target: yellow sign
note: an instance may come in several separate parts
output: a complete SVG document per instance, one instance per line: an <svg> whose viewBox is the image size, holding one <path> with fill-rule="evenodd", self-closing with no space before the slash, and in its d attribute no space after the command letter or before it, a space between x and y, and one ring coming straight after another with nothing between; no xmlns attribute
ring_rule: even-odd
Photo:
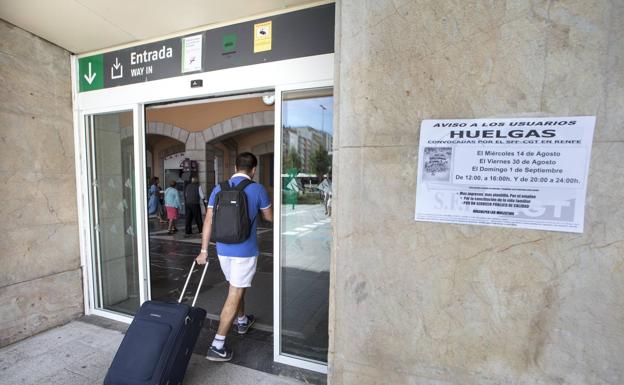
<svg viewBox="0 0 624 385"><path fill-rule="evenodd" d="M272 49L272 20L267 22L259 23L254 25L254 53L269 51Z"/></svg>

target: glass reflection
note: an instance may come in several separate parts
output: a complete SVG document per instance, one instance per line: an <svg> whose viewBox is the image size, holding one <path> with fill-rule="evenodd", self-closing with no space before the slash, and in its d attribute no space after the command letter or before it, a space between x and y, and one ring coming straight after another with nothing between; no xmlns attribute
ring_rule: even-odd
<svg viewBox="0 0 624 385"><path fill-rule="evenodd" d="M91 185L94 251L93 255L97 281L96 307L134 315L140 303L138 268L134 191L134 169L132 115L132 111L125 111L91 116L87 118L91 140Z"/></svg>
<svg viewBox="0 0 624 385"><path fill-rule="evenodd" d="M284 93L282 108L282 176L281 239L281 350L284 354L319 362L327 362L328 330L329 263L331 246L332 144L333 97L331 88Z"/></svg>

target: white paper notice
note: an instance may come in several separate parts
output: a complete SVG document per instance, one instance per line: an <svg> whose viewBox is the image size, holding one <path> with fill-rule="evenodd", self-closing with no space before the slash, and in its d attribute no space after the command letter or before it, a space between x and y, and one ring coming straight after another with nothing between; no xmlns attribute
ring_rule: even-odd
<svg viewBox="0 0 624 385"><path fill-rule="evenodd" d="M571 232L583 232L586 189L595 120L593 116L574 117L441 120L424 120L421 125L415 220L427 221L536 229Z"/></svg>
<svg viewBox="0 0 624 385"><path fill-rule="evenodd" d="M203 35L199 34L201 35L196 35L182 38L182 73L197 71L202 70L202 45Z"/></svg>

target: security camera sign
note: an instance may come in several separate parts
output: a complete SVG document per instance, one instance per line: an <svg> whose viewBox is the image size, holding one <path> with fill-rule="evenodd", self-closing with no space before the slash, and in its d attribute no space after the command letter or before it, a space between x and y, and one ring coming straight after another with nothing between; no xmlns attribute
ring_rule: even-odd
<svg viewBox="0 0 624 385"><path fill-rule="evenodd" d="M586 189L595 119L591 116L571 117L499 119L424 120L421 125L415 220L422 221L485 225L571 232L583 232L583 226Z"/></svg>
<svg viewBox="0 0 624 385"><path fill-rule="evenodd" d="M272 21L268 21L266 22L254 24L254 53L269 51L272 49Z"/></svg>

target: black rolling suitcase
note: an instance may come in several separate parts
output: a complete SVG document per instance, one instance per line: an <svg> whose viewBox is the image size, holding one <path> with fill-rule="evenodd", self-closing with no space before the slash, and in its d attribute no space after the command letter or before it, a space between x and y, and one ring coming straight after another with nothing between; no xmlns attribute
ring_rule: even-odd
<svg viewBox="0 0 624 385"><path fill-rule="evenodd" d="M205 310L195 306L196 301L208 267L206 262L193 302L191 306L181 303L195 266L194 261L177 304L154 301L146 301L137 312L121 343L104 380L104 385L177 385L181 384L206 314Z"/></svg>

